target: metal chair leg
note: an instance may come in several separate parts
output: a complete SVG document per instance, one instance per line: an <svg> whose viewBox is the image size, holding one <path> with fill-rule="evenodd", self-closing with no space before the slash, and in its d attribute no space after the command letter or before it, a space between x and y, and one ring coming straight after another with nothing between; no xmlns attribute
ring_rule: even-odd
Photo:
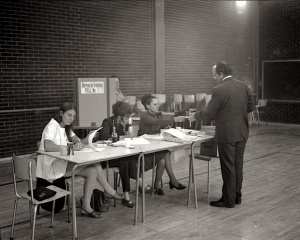
<svg viewBox="0 0 300 240"><path fill-rule="evenodd" d="M68 200L68 223L69 223L72 221L70 220L71 218L70 214L71 210L70 212L71 200L69 194L67 198Z"/></svg>
<svg viewBox="0 0 300 240"><path fill-rule="evenodd" d="M11 234L10 239L13 239L14 231L14 229L16 214L18 202L18 198L16 198L14 203L13 218L11 228Z"/></svg>
<svg viewBox="0 0 300 240"><path fill-rule="evenodd" d="M208 161L208 166L207 181L207 192L209 195L210 189L210 161Z"/></svg>
<svg viewBox="0 0 300 240"><path fill-rule="evenodd" d="M72 222L71 221L71 217L70 214L71 210L70 212L71 200L70 195L69 195L67 196L66 197L66 201L65 206L66 204L68 205L67 208L68 208L67 210L68 212L67 211L68 217L68 223ZM70 187L67 181L66 183L66 190L69 191Z"/></svg>
<svg viewBox="0 0 300 240"><path fill-rule="evenodd" d="M31 239L34 240L35 231L36 217L37 209L37 205L34 206L33 214L32 229L32 235Z"/></svg>
<svg viewBox="0 0 300 240"><path fill-rule="evenodd" d="M50 228L53 228L54 212L55 208L55 199L53 202L52 209L51 220L50 224Z"/></svg>
<svg viewBox="0 0 300 240"><path fill-rule="evenodd" d="M154 190L154 184L156 175L155 168L155 153L153 153L153 161L152 176L152 187ZM154 191L152 191L152 196L154 196ZM144 186L143 187L144 189Z"/></svg>
<svg viewBox="0 0 300 240"><path fill-rule="evenodd" d="M190 201L191 189L191 182L192 176L191 178L192 171L191 166L191 162L192 160L190 155L189 166L189 177L188 188L188 192L187 205L189 206Z"/></svg>

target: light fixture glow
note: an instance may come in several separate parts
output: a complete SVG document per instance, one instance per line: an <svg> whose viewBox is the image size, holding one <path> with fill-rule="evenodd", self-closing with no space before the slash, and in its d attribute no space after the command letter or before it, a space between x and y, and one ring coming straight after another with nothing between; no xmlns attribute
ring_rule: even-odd
<svg viewBox="0 0 300 240"><path fill-rule="evenodd" d="M245 7L247 2L248 1L236 1L237 8L238 7Z"/></svg>

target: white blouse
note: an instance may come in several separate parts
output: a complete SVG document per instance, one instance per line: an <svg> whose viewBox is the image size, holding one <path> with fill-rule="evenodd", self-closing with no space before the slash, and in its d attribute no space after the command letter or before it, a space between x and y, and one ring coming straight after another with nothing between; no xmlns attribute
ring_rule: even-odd
<svg viewBox="0 0 300 240"><path fill-rule="evenodd" d="M36 177L37 177L49 180L53 180L57 179L61 177L65 174L68 162L62 159L57 158L45 155L38 155L37 162ZM62 146L67 146L68 139L65 132L65 128L60 127L59 123L54 119L52 118L46 126L43 131L41 140L39 150L45 150L44 145L44 141L45 139L53 141L56 144ZM71 137L76 134L71 130Z"/></svg>

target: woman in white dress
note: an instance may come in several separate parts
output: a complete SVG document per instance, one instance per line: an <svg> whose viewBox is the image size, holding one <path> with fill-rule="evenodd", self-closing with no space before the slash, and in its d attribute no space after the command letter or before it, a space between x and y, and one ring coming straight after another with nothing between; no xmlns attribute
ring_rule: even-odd
<svg viewBox="0 0 300 240"><path fill-rule="evenodd" d="M66 150L67 142L74 142L77 149L83 147L82 143L88 143L87 137L81 141L72 130L72 125L76 115L76 108L72 103L66 102L61 105L57 114L50 121L46 126L43 131L39 150L42 150L52 152L59 152L65 148ZM108 183L102 168L100 164L93 164L95 165L81 166L75 169L75 174L85 177L84 192L82 200L81 213L94 218L100 218L102 215L91 208L90 203L91 198L94 188L97 188L105 192L116 199L123 199L123 196L115 191ZM38 155L36 176L47 180L52 181L61 177L70 177L72 169L75 165L62 159L44 155Z"/></svg>

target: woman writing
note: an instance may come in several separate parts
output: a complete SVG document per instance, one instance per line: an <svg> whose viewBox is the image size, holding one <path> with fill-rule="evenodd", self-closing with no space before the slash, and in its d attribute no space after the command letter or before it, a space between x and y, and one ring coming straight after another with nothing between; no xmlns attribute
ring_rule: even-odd
<svg viewBox="0 0 300 240"><path fill-rule="evenodd" d="M155 134L160 133L160 129L173 125L179 117L167 119L162 119L162 114L159 110L159 105L158 101L155 97L150 94L147 94L142 97L141 101L147 111L144 115L141 116L139 124L139 128L138 135L149 134ZM171 189L175 188L178 190L182 190L187 188L178 182L173 172L170 160L170 155L169 151L162 151L155 153L155 161L157 165L157 171L156 178L154 183L155 193L160 195L164 195L163 190L159 188L159 183L161 179L165 168L170 179L169 185ZM145 168L152 167L153 154L146 154L145 157ZM148 165L151 164L151 166Z"/></svg>
<svg viewBox="0 0 300 240"><path fill-rule="evenodd" d="M66 102L62 104L54 118L52 118L43 131L39 150L42 150L52 152L58 152L67 148L67 142L72 142L76 143L78 149L83 147L79 138L75 134L72 129L72 125L76 115L76 108L72 103ZM96 218L100 218L102 215L91 208L90 203L93 190L96 186L116 199L123 199L123 196L116 192L108 183L102 168L100 164L94 164L96 165L80 166L75 170L75 174L85 177L84 190L83 188L84 194L82 199L81 214ZM57 179L61 177L70 177L74 164L59 158L52 157L45 155L38 155L36 176L45 179L49 181ZM87 137L81 141L84 143L88 142Z"/></svg>

